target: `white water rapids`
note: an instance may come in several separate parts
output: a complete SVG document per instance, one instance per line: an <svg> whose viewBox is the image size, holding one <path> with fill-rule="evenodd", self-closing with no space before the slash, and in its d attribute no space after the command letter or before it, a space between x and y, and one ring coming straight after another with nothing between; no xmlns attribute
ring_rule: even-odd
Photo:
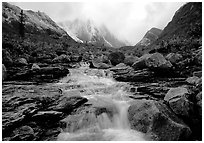
<svg viewBox="0 0 204 143"><path fill-rule="evenodd" d="M130 98L128 98L129 93L125 90L125 83L116 82L112 79L110 74L106 73L102 70L96 70L85 68L81 68L77 69L70 69L70 75L62 79L58 84L63 90L63 94L68 94L72 93L72 94L76 93L83 97L88 98L89 102L104 107L110 107L114 116L110 117L107 113L103 113L97 116L94 120L96 119L97 124L90 128L83 128L83 122L82 125L76 125L81 127L78 131L71 130L65 130L61 132L58 136L59 141L67 140L74 141L93 141L91 140L100 141L145 141L145 136L143 133L130 129L130 127L128 119L127 112L129 105ZM70 88L71 86L75 86L77 88ZM95 115L90 114L90 118ZM78 92L82 90L84 92ZM68 128L74 128L73 126Z"/></svg>

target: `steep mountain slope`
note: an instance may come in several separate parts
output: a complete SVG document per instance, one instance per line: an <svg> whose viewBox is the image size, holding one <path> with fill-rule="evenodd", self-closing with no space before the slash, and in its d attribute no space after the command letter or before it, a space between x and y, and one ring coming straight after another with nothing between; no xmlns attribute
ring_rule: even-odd
<svg viewBox="0 0 204 143"><path fill-rule="evenodd" d="M36 12L29 10L23 10L23 14L21 14L22 9L14 5L4 2L2 4L2 43L3 59L13 59L9 61L15 61L17 58L22 57L26 58L28 61L32 57L31 55L35 52L40 57L48 57L52 55L55 55L55 51L59 51L68 48L69 46L77 44L73 39L48 16L42 12ZM20 34L22 24L21 24L20 20L23 17L24 24L23 29L24 37Z"/></svg>
<svg viewBox="0 0 204 143"><path fill-rule="evenodd" d="M23 13L25 24L25 32L28 33L42 33L50 35L54 34L59 36L66 35L68 34L61 28L48 16L45 13L41 12L34 12L30 10L24 10ZM10 32L10 31L18 33L19 28L20 16L21 9L18 7L5 2L3 2L2 5L2 18L3 32Z"/></svg>
<svg viewBox="0 0 204 143"><path fill-rule="evenodd" d="M59 22L58 24L69 33L70 36L77 41L79 41L85 43L90 43L96 45L103 45L111 47L115 47L117 48L126 45L125 42L123 42L117 39L105 26L106 25L98 26L91 20L90 19L86 20L78 19L74 19L76 20L70 21Z"/></svg>
<svg viewBox="0 0 204 143"><path fill-rule="evenodd" d="M128 46L122 47L119 49L128 55L131 54L136 54L134 55L140 56L144 53L142 52L145 51L147 46L151 44L156 40L157 40L162 31L161 29L155 28L151 28L151 29L147 31L147 32L141 40L134 46Z"/></svg>
<svg viewBox="0 0 204 143"><path fill-rule="evenodd" d="M172 19L164 29L157 40L150 45L149 44L149 49L162 48L166 47L167 48L166 46L169 45L169 46L177 43L178 44L184 42L186 43L182 43L186 45L186 46L193 43L193 42L200 43L201 46L202 36L202 3L200 2L190 2L184 5L178 10L176 12ZM180 48L178 48L178 50L183 50Z"/></svg>
<svg viewBox="0 0 204 143"><path fill-rule="evenodd" d="M140 42L139 42L134 46L140 46L138 45L144 46L148 46L149 45L157 39L158 39L159 35L161 34L162 30L157 28L151 28L145 35Z"/></svg>

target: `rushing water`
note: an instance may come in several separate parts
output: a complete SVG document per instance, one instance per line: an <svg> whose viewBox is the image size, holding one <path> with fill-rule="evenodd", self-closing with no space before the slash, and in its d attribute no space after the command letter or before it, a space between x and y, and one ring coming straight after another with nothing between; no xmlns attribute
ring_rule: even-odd
<svg viewBox="0 0 204 143"><path fill-rule="evenodd" d="M99 141L141 141L145 140L144 134L131 129L129 123L127 113L128 108L130 99L127 97L129 93L124 90L125 84L114 81L111 77L111 73L107 73L102 70L96 70L85 68L76 69L70 70L71 74L63 79L57 84L64 88L63 89L64 95L67 92L75 91L73 90L80 91L81 89L80 95L87 98L91 102L98 105L111 108L113 114L114 115L110 117L107 113L103 113L97 116L97 117L91 113L88 117L90 121L93 121L93 126L84 129L84 124L82 121L76 124L69 125L69 129L63 131L58 135L58 140L70 140L81 141L85 140L90 141L92 140ZM74 130L75 126L77 126L80 128L78 130ZM75 84L77 88L69 88Z"/></svg>

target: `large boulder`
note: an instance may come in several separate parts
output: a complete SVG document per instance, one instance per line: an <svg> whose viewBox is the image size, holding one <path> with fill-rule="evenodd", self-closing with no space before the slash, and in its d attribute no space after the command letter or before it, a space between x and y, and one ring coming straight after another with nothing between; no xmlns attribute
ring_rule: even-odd
<svg viewBox="0 0 204 143"><path fill-rule="evenodd" d="M64 54L61 55L57 57L52 60L53 63L66 63L70 62L70 60L69 56L68 56Z"/></svg>
<svg viewBox="0 0 204 143"><path fill-rule="evenodd" d="M183 57L182 56L181 54L175 53L169 53L166 57L166 59L172 63L172 64L176 64L177 62L181 61Z"/></svg>
<svg viewBox="0 0 204 143"><path fill-rule="evenodd" d="M135 100L129 108L128 111L128 118L132 129L134 129L142 132L147 134L152 140L169 141L188 140L191 134L191 131L189 127L172 112L164 103L152 100Z"/></svg>
<svg viewBox="0 0 204 143"><path fill-rule="evenodd" d="M136 56L126 56L124 62L126 65L132 66L135 62L139 60L140 59Z"/></svg>
<svg viewBox="0 0 204 143"><path fill-rule="evenodd" d="M133 68L137 70L137 69L141 69L148 68L154 70L167 70L171 68L172 66L172 64L164 58L162 54L158 53L154 53L152 54L146 54L139 58L139 60L135 62L132 66Z"/></svg>
<svg viewBox="0 0 204 143"><path fill-rule="evenodd" d="M202 78L196 77L198 76L192 76L194 77L190 77L186 79L186 83L187 81L188 83L193 85L197 85L202 83Z"/></svg>
<svg viewBox="0 0 204 143"><path fill-rule="evenodd" d="M189 93L187 88L183 87L179 87L175 88L171 88L167 93L165 96L164 100L167 101L167 102L176 97L180 97L185 95L185 94Z"/></svg>
<svg viewBox="0 0 204 143"><path fill-rule="evenodd" d="M178 115L186 118L190 117L190 115L193 111L193 106L194 106L192 102L188 100L189 96L189 92L188 89L187 89L183 87L178 87L176 88L171 88L167 93L164 98L164 100L168 102L170 107L174 112L174 113Z"/></svg>
<svg viewBox="0 0 204 143"><path fill-rule="evenodd" d="M2 65L2 80L5 80L7 76L7 71L5 66L4 65L3 63Z"/></svg>
<svg viewBox="0 0 204 143"><path fill-rule="evenodd" d="M111 64L115 66L116 65L120 63L123 63L125 58L125 55L121 52L113 52L109 54L108 59L110 60Z"/></svg>

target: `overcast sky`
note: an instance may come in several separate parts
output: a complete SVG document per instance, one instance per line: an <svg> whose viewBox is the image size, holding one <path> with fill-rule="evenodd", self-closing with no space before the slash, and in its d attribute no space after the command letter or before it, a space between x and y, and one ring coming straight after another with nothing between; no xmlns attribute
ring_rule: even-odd
<svg viewBox="0 0 204 143"><path fill-rule="evenodd" d="M44 12L52 18L55 22L59 22L68 20L72 20L76 18L87 18L91 19L99 25L104 23L110 31L116 36L120 39L128 40L131 44L135 45L144 35L147 31L153 27L156 27L162 29L170 22L172 18L175 13L185 2L178 3L174 2L164 3L160 2L143 2L111 2L113 3L107 2L104 3L100 2L95 3L93 2L57 2L59 3L53 2L12 2L12 4L16 5L23 9L30 9L36 11L40 11Z"/></svg>

